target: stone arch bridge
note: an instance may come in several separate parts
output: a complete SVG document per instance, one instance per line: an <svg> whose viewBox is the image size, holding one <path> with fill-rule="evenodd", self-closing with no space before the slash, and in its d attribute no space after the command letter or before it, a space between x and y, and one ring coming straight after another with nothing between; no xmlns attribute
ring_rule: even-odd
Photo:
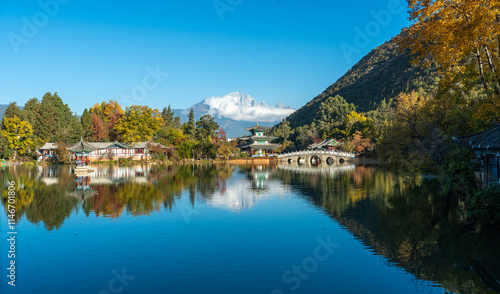
<svg viewBox="0 0 500 294"><path fill-rule="evenodd" d="M309 165L313 166L326 165L332 165L341 164L347 161L355 159L355 154L353 153L335 151L317 150L308 150L306 151L298 151L287 153L283 153L277 156L278 162L282 163L286 163L290 164L295 163L299 165Z"/></svg>

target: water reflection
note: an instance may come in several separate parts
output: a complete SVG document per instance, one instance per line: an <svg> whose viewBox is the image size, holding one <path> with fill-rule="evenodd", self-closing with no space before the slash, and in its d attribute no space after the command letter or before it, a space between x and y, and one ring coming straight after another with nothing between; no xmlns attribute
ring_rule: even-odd
<svg viewBox="0 0 500 294"><path fill-rule="evenodd" d="M336 221L347 229L377 254L385 257L392 263L415 275L419 279L433 281L441 285L451 293L498 293L500 289L500 240L495 232L476 233L467 231L460 225L465 219L465 208L460 201L441 197L438 192L439 188L436 182L424 181L422 177L403 177L384 172L372 166L358 166L339 177L322 176L323 172L289 172L282 168L278 176L285 185L291 185L312 202L321 207Z"/></svg>
<svg viewBox="0 0 500 294"><path fill-rule="evenodd" d="M176 199L184 190L188 190L193 206L195 199L195 194L199 193L202 197L210 198L216 191L224 193L226 180L233 174L234 168L227 166L210 166L206 165L186 166L150 166L118 167L106 167L96 168L94 173L83 176L73 174L70 168L65 166L55 166L31 168L24 168L14 167L6 169L1 173L2 181L5 186L7 181L14 179L17 183L18 195L16 210L16 221L25 216L30 222L38 224L42 221L48 230L57 229L63 224L64 220L70 216L72 211L78 208L79 202L87 217L92 213L98 216L111 217L119 217L124 211L133 215L147 215L162 208L172 209ZM1 204L5 204L7 197L7 190L3 191Z"/></svg>
<svg viewBox="0 0 500 294"><path fill-rule="evenodd" d="M288 171L293 173L306 174L323 175L321 176L334 177L341 174L346 172L353 171L357 168L355 164L348 164L348 163L340 165L331 166L327 165L322 165L317 167L305 165L303 166L296 163L292 163L290 164L281 164L277 166L281 170Z"/></svg>
<svg viewBox="0 0 500 294"><path fill-rule="evenodd" d="M250 180L252 184L252 188L255 189L261 190L266 189L268 188L267 183L269 179L271 174L276 170L275 166L252 166L249 173L248 172L248 177Z"/></svg>
<svg viewBox="0 0 500 294"><path fill-rule="evenodd" d="M283 188L279 180L273 177L277 170L276 166L271 166L245 166L239 167L237 175L234 175L230 182L225 183L224 189L217 191L212 195L206 198L206 202L208 206L226 209L234 212L251 210L258 202L268 199L270 196L283 198L287 197L287 190Z"/></svg>
<svg viewBox="0 0 500 294"><path fill-rule="evenodd" d="M169 211L175 209L175 205L182 195L188 198L193 207L201 202L205 205L235 212L247 211L270 197L286 198L292 195L298 195L327 214L371 250L393 264L421 279L435 282L451 293L500 293L500 242L495 232L474 233L466 231L461 225L465 219L465 209L461 201L442 198L438 193L437 182L427 181L420 177L404 177L385 172L374 166L346 165L323 168L301 168L288 165L235 167L223 165L211 165L108 167L97 168L95 173L84 176L75 176L68 167L60 166L4 169L0 176L5 187L7 181L15 179L17 190L16 219L26 218L29 222L44 225L47 230L59 229L75 210L82 210L88 216L118 218L124 214L136 215L147 215L165 209ZM2 205L6 202L7 196L5 188L2 194Z"/></svg>

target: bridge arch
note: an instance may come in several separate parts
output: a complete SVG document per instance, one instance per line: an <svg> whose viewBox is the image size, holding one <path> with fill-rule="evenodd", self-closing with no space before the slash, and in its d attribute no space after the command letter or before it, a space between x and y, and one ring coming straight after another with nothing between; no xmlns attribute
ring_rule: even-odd
<svg viewBox="0 0 500 294"><path fill-rule="evenodd" d="M305 150L303 151L296 151L280 154L278 156L278 161L282 162L286 162L289 164L296 163L299 165L318 165L326 163L326 165L330 165L341 164L355 158L355 154L346 152L329 150Z"/></svg>
<svg viewBox="0 0 500 294"><path fill-rule="evenodd" d="M314 156L311 156L310 160L310 164L313 166L319 166L321 163L321 158L318 156L316 155L312 155Z"/></svg>

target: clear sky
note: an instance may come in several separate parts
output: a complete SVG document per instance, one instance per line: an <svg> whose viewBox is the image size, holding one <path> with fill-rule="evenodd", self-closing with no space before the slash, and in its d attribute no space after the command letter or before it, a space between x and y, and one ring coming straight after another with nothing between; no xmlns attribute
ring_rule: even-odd
<svg viewBox="0 0 500 294"><path fill-rule="evenodd" d="M405 0L316 1L280 0L127 1L57 0L26 1L22 0L0 0L0 52L1 70L0 105L15 101L21 106L31 97L41 98L45 92L57 92L73 111L81 114L84 108L105 100L115 99L123 106L138 104L159 108L171 104L173 108L186 108L208 97L221 96L234 91L246 93L270 105L283 101L287 105L299 108L335 81L372 49L398 34L408 24Z"/></svg>

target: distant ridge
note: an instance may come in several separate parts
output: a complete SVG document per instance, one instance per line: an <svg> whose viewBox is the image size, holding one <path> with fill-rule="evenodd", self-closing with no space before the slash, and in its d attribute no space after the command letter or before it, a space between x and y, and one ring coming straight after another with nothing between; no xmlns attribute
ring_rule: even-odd
<svg viewBox="0 0 500 294"><path fill-rule="evenodd" d="M418 66L413 66L410 64L411 56L407 53L401 53L394 39L392 39L374 49L364 57L333 84L320 94L287 118L290 122L292 127L296 127L311 123L314 119L317 111L321 103L329 97L339 95L343 97L346 101L355 105L358 111L368 111L374 109L384 98L387 102L397 96L402 92L406 92L414 90L419 91L428 92L435 88L439 80L438 75L434 69L429 69Z"/></svg>
<svg viewBox="0 0 500 294"><path fill-rule="evenodd" d="M0 121L4 120L3 119L3 116L8 106L8 104L0 104Z"/></svg>

